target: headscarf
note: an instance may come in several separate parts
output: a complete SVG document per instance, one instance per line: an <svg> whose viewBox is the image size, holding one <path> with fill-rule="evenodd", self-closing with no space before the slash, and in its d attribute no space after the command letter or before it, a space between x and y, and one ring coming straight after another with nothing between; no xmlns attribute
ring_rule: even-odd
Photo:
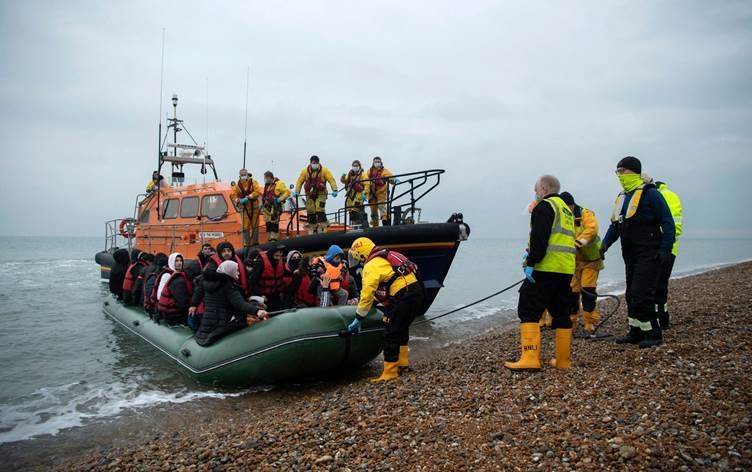
<svg viewBox="0 0 752 472"><path fill-rule="evenodd" d="M239 269L237 263L234 261L223 261L217 269L217 273L224 274L230 277L236 281L239 280Z"/></svg>
<svg viewBox="0 0 752 472"><path fill-rule="evenodd" d="M171 273L165 273L160 277L157 293L157 300L161 297L162 292L170 278ZM168 260L168 268L175 272L175 262L178 256L182 258L182 254L177 252L169 255Z"/></svg>

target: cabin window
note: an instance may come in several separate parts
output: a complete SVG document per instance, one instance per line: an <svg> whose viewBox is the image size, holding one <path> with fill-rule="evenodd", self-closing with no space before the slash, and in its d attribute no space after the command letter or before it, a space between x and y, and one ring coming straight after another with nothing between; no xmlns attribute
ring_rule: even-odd
<svg viewBox="0 0 752 472"><path fill-rule="evenodd" d="M149 223L150 209L143 209L139 217L139 222L142 223Z"/></svg>
<svg viewBox="0 0 752 472"><path fill-rule="evenodd" d="M201 209L201 216L204 216L210 219L220 219L226 215L227 211L227 204L224 198L221 194L216 194L214 195L207 195L202 198Z"/></svg>
<svg viewBox="0 0 752 472"><path fill-rule="evenodd" d="M199 198L196 196L192 197L186 197L182 199L180 214L181 217L186 218L195 218L198 214Z"/></svg>
<svg viewBox="0 0 752 472"><path fill-rule="evenodd" d="M166 219L176 218L178 214L179 204L179 199L169 199L164 202L163 218Z"/></svg>

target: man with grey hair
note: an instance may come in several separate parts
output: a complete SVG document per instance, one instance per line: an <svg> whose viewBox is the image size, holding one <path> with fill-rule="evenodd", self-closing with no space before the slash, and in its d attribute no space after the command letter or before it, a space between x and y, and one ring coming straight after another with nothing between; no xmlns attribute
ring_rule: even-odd
<svg viewBox="0 0 752 472"><path fill-rule="evenodd" d="M543 175L535 184L536 203L531 212L530 234L528 248L523 259L523 269L526 278L519 291L518 314L521 322L520 329L521 356L519 362L505 362L505 367L514 370L536 370L541 368L540 357L540 329L539 322L544 311L548 310L553 317L552 328L556 329L556 358L551 360L551 365L557 368L570 368L570 350L572 334L572 323L569 316L570 298L570 283L575 270L575 261L574 218L570 209L559 196L560 184L557 178L551 175Z"/></svg>

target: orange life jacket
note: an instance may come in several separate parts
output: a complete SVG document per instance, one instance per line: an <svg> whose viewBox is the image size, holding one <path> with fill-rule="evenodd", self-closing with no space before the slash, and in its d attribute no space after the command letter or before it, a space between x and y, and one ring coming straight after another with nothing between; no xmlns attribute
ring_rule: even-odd
<svg viewBox="0 0 752 472"><path fill-rule="evenodd" d="M261 294L267 296L284 292L284 264L278 260L276 266L273 266L269 256L268 252L264 251L259 254L263 262L263 270L258 280L258 289Z"/></svg>
<svg viewBox="0 0 752 472"><path fill-rule="evenodd" d="M123 284L123 292L130 292L133 290L135 283L137 279L133 277L133 271L136 266L141 266L142 268L146 266L146 262L142 260L138 260L128 266ZM141 277L140 272L138 277Z"/></svg>
<svg viewBox="0 0 752 472"><path fill-rule="evenodd" d="M338 291L342 287L342 283L343 279L342 272L343 263L337 266L331 264L322 257L319 257L315 262L319 261L322 262L325 269L325 273L330 276L329 291L334 292Z"/></svg>
<svg viewBox="0 0 752 472"><path fill-rule="evenodd" d="M315 194L325 190L325 183L322 176L322 171L323 167L319 167L319 169L315 171L312 170L310 164L307 168L307 177L304 186L306 194Z"/></svg>

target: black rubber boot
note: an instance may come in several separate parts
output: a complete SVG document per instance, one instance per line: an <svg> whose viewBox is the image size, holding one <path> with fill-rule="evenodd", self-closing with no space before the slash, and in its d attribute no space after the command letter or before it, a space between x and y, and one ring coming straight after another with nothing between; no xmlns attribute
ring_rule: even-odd
<svg viewBox="0 0 752 472"><path fill-rule="evenodd" d="M670 320L669 313L661 310L659 310L658 313L658 319L660 326L660 328L664 331L668 330L670 327Z"/></svg>
<svg viewBox="0 0 752 472"><path fill-rule="evenodd" d="M634 326L630 326L629 331L625 336L617 338L615 341L618 344L639 344L643 340L643 336L642 331L638 328Z"/></svg>
<svg viewBox="0 0 752 472"><path fill-rule="evenodd" d="M651 320L651 331L646 334L644 339L639 342L639 348L647 348L660 346L662 343L662 335L661 328L659 324L658 320Z"/></svg>

